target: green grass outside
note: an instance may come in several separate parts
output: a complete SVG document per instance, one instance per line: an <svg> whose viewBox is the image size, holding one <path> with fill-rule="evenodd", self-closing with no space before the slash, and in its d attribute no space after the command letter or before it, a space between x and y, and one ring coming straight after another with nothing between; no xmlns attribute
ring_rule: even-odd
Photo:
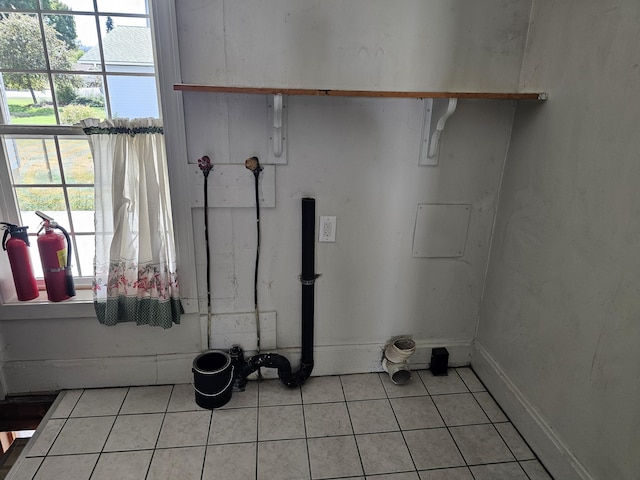
<svg viewBox="0 0 640 480"><path fill-rule="evenodd" d="M65 211L64 191L60 185L61 176L54 139L16 139L8 141L16 153L20 167L12 171L13 183L23 185L15 187L20 211L48 210L53 211ZM67 193L72 211L89 211L94 210L93 187L73 187L74 184L92 184L94 180L93 175L93 162L88 143L85 139L67 139L61 138L59 142L62 165L65 173L65 180L68 186ZM47 105L34 107L31 97L8 98L8 104L11 116L11 123L17 125L56 125L53 107ZM93 116L99 118L104 117L104 109L92 107ZM52 186L30 187L36 184Z"/></svg>
<svg viewBox="0 0 640 480"><path fill-rule="evenodd" d="M49 115L47 116L38 116L20 117L16 117L12 116L11 120L11 124L16 125L56 125L55 115Z"/></svg>
<svg viewBox="0 0 640 480"><path fill-rule="evenodd" d="M65 211L64 191L60 185L61 175L55 145L53 139L16 139L8 141L12 142L20 162L20 167L12 171L13 182L22 186L15 186L20 211L31 211L40 210ZM74 187L74 184L92 184L94 180L93 173L93 161L87 139L67 139L61 138L59 142L62 165L64 169L68 195L71 209L75 211L94 211L94 189L90 187ZM48 186L28 186L38 184Z"/></svg>
<svg viewBox="0 0 640 480"><path fill-rule="evenodd" d="M18 125L56 125L54 109L52 106L40 106L34 107L31 97L9 97L7 101L11 118L11 124ZM96 118L104 118L104 109L97 107L87 107L91 114L90 116ZM60 107L61 115L66 107Z"/></svg>
<svg viewBox="0 0 640 480"><path fill-rule="evenodd" d="M32 99L29 97L10 97L7 101L9 102L7 103L16 107L22 106L25 107L33 104Z"/></svg>

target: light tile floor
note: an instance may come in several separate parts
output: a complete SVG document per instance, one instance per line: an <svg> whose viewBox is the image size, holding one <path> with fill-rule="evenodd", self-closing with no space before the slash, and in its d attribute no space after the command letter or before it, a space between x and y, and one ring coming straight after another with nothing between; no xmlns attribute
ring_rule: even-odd
<svg viewBox="0 0 640 480"><path fill-rule="evenodd" d="M198 408L192 384L142 387L76 390L63 392L47 422L41 425L24 452L23 459L9 474L9 480L174 480L241 479L278 480L332 479L409 480L550 480L550 476L470 368L449 369L449 376L435 377L428 370L415 372L410 384L394 386L387 375L375 373L311 378L302 388L288 389L275 379L249 383L245 392L235 393L228 405L213 411Z"/></svg>

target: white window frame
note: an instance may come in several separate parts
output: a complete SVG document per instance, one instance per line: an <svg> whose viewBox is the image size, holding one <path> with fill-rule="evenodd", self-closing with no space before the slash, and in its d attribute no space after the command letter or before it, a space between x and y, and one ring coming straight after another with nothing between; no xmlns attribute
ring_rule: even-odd
<svg viewBox="0 0 640 480"><path fill-rule="evenodd" d="M150 12L158 89L160 114L163 119L168 162L169 180L172 196L172 207L179 272L188 272L180 276L181 299L186 313L197 313L197 286L194 274L189 272L195 272L195 251L193 241L193 226L190 205L184 194L190 191L186 158L186 140L182 96L173 91L173 85L181 82L175 5L173 0L148 0ZM0 319L94 317L91 290L78 290L75 298L59 303L51 303L46 300L46 293L41 292L40 298L27 302L17 302L7 255L3 251L0 255ZM18 210L3 145L0 149L0 220L13 223L18 223ZM66 135L84 135L79 126L31 127L1 125L0 135L24 133L32 135L40 133Z"/></svg>

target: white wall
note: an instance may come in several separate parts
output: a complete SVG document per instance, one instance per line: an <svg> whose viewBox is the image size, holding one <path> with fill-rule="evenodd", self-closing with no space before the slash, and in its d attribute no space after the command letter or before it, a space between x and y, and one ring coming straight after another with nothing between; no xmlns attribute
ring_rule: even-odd
<svg viewBox="0 0 640 480"><path fill-rule="evenodd" d="M478 333L479 349L472 362L512 414L556 478L636 479L640 470L640 364L637 351L640 338L640 199L639 124L640 36L640 3L630 0L607 2L594 1L539 1L534 4L531 30L522 73L522 87L548 89L551 99L543 106L519 104L503 184Z"/></svg>
<svg viewBox="0 0 640 480"><path fill-rule="evenodd" d="M262 181L275 183L275 208L263 208L261 224L263 230L259 292L261 310L277 314L275 348L283 349L299 347L300 340L300 197L313 196L317 202L317 215L336 215L338 220L336 244L317 244L317 271L323 274L316 284L316 345L318 373L379 370L380 348L392 335L411 334L418 342L417 364L427 365L431 345L451 346L453 363L468 363L478 310L500 177L511 127L513 103L466 100L448 122L442 143L441 162L437 167L418 166L422 137L423 100L288 97L286 108L286 159L273 159L267 108L268 98L259 96L184 93L188 162L193 163L206 153L218 164L240 164L228 188L238 188L236 178L245 175L244 197L253 199L253 176L240 165L250 156L277 163L275 173L263 172ZM401 90L514 90L517 85L531 2L494 1L480 6L469 2L365 1L247 1L177 1L178 29L183 83ZM250 323L253 306L253 265L255 253L255 224L253 208L211 208L212 248L213 346L226 347L238 340L246 347L254 344ZM471 213L464 255L454 259L412 258L412 245L418 204L471 204ZM202 208L193 208L201 312L206 311ZM192 181L192 192L200 190L197 168Z"/></svg>
<svg viewBox="0 0 640 480"><path fill-rule="evenodd" d="M18 318L9 320L5 316L0 322L0 330L2 370L6 392L10 394L34 391L52 391L71 388L177 383L189 381L192 360L201 349L200 323L197 315L183 315L180 325L167 330L131 324L120 324L114 327L109 327L99 324L96 318L90 316L92 307L89 303L84 316L73 318L47 318L41 314L40 318L23 317L19 314L9 314Z"/></svg>
<svg viewBox="0 0 640 480"><path fill-rule="evenodd" d="M510 133L514 104L500 101L461 101L442 137L440 167L417 166L421 140L423 100L289 97L286 101L286 164L276 165L272 180L275 184L275 207L263 209L263 242L260 282L260 309L277 317L272 347L289 350L295 362L300 338L299 257L299 198L310 194L317 199L317 214L338 216L336 243L317 245L317 271L323 275L316 284L316 374L378 370L381 346L391 335L412 334L420 344L415 363L426 366L431 346L450 346L452 363L468 363L477 318L500 176ZM177 0L182 81L332 88L513 91L517 85L531 1L452 2L316 1L236 2ZM167 331L130 325L102 327L91 316L91 306L70 317L49 310L0 312L0 353L8 392L189 380L191 358L207 344L198 314L206 315L206 277L203 245L203 208L197 206L198 178L194 176L172 195L179 225L193 225L185 235L190 241L177 246L181 252L196 249L195 266L181 265L190 314L183 317L183 324ZM267 97L177 93L164 84L163 96L171 101L184 94L187 156L177 154L183 146L172 145L171 172L184 168L191 172L198 157L208 153L218 164L234 163L246 177L245 195L252 195L252 177L241 165L251 154L270 159ZM211 208L214 328L226 318L249 344L253 334L242 329L253 308L252 290L255 235L253 208ZM411 252L417 207L421 203L470 204L471 212L464 255L454 259L413 258ZM232 336L214 335L213 346L226 342ZM158 61L172 63L170 47ZM180 122L167 118L168 129ZM168 131L168 140L181 137Z"/></svg>
<svg viewBox="0 0 640 480"><path fill-rule="evenodd" d="M500 101L463 101L447 125L441 147L440 166L418 166L421 141L422 101L401 99L347 99L304 97L288 98L288 165L275 165L276 208L261 208L262 241L259 290L260 310L277 312L277 348L288 348L300 345L300 199L305 196L315 197L317 214L337 216L336 243L316 243L316 270L323 275L316 283L316 346L349 348L368 344L375 351L376 364L369 367L378 369L380 348L392 335L409 334L421 342L446 344L464 342L469 346L474 335L500 178L509 136L514 104ZM212 208L210 214L212 260L213 312L219 314L253 311L253 273L255 254L255 212L253 208ZM413 258L412 249L418 204L470 204L471 211L464 255L454 258ZM238 143L216 145L211 134L188 133L189 160L196 160L205 153L221 163L228 159L221 152L231 151L234 163L260 152L249 146L243 150L243 136L232 134ZM191 121L210 126L209 118L225 117L225 110L213 94L186 94L184 103ZM202 209L194 209L194 229L199 259L204 263L204 233ZM245 180L244 193L253 204L253 174L241 167ZM206 277L201 264L198 284L204 286ZM344 373L350 365L340 365L332 373ZM468 363L468 354L456 361ZM262 180L275 173L264 171Z"/></svg>

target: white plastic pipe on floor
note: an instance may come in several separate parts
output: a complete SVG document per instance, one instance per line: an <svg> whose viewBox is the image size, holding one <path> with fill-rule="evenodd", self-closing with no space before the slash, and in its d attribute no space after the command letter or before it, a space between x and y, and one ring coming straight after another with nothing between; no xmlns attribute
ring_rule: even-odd
<svg viewBox="0 0 640 480"><path fill-rule="evenodd" d="M414 341L409 338L398 338L386 346L384 352L384 356L382 362L382 367L389 375L393 383L399 385L407 383L411 378L411 373L408 360L415 351L416 346Z"/></svg>

